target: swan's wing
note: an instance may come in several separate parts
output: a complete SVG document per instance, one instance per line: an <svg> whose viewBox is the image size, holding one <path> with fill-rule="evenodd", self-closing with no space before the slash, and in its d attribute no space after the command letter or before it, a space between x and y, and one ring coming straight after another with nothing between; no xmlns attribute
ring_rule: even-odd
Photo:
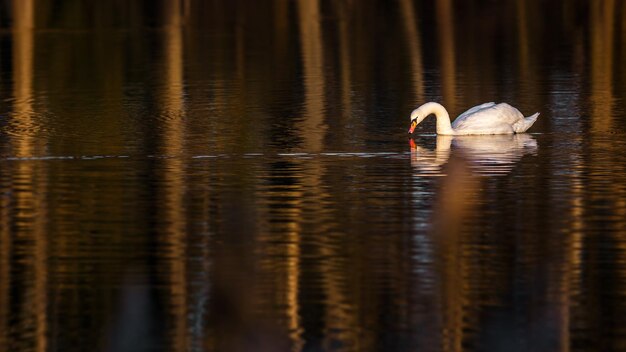
<svg viewBox="0 0 626 352"><path fill-rule="evenodd" d="M505 130L513 132L511 126L524 118L520 111L506 103L494 104L488 103L492 105L485 104L472 108L457 118L451 126L456 130L488 131Z"/></svg>
<svg viewBox="0 0 626 352"><path fill-rule="evenodd" d="M485 103L471 108L466 111L458 116L456 120L462 119L463 118L468 115L470 115L480 110L492 107L492 106L497 105L493 102L488 102L490 103Z"/></svg>

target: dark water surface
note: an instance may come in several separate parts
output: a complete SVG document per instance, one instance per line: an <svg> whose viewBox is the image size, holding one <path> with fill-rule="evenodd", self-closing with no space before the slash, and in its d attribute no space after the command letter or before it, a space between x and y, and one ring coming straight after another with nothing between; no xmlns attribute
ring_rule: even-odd
<svg viewBox="0 0 626 352"><path fill-rule="evenodd" d="M0 351L624 351L626 346L626 5L624 1L317 1L123 1L93 2L40 0L0 1L0 285ZM434 135L434 118L421 123L413 142L407 138L410 110L426 101L441 101L454 116L479 103L504 100L527 114L542 113L526 135L451 138Z"/></svg>

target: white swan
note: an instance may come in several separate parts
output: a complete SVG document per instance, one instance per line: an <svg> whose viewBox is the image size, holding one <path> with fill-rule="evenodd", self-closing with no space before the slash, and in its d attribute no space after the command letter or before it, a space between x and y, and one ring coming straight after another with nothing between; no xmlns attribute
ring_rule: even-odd
<svg viewBox="0 0 626 352"><path fill-rule="evenodd" d="M424 104L413 111L410 116L411 123L409 133L413 133L416 126L425 118L431 114L435 114L437 119L437 134L444 135L478 135L511 134L524 132L533 125L540 113L536 113L529 117L524 117L520 111L506 103L495 104L494 102L487 103L473 107L457 117L455 121L451 123L449 115L445 108L440 104L433 102L429 102Z"/></svg>

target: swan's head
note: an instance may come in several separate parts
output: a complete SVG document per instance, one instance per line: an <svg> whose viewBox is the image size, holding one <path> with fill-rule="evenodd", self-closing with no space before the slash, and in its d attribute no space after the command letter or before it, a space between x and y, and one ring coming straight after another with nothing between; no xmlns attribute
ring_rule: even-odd
<svg viewBox="0 0 626 352"><path fill-rule="evenodd" d="M438 125L437 130L439 134L440 128L446 129L446 126L440 126L439 124L441 120L439 119L440 115L445 117L449 125L449 118L446 111L444 107L438 103L434 102L428 102L413 110L410 116L410 125L409 134L413 133L414 130L419 123L431 114L437 115L438 119Z"/></svg>
<svg viewBox="0 0 626 352"><path fill-rule="evenodd" d="M412 111L411 115L410 116L410 127L408 133L412 134L417 125L427 116L421 112L421 107Z"/></svg>

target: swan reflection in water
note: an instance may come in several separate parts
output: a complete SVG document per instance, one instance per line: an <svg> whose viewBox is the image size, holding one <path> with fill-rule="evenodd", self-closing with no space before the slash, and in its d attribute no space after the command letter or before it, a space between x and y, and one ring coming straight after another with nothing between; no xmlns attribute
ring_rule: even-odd
<svg viewBox="0 0 626 352"><path fill-rule="evenodd" d="M452 154L460 156L467 161L471 169L478 174L490 175L505 174L511 171L517 161L527 154L535 155L537 148L537 142L530 134L515 134L511 135L487 135L465 136L454 136L436 135L436 148L432 150L417 145L414 140L410 138L411 154L411 165L424 174L442 175L442 166L447 163Z"/></svg>

